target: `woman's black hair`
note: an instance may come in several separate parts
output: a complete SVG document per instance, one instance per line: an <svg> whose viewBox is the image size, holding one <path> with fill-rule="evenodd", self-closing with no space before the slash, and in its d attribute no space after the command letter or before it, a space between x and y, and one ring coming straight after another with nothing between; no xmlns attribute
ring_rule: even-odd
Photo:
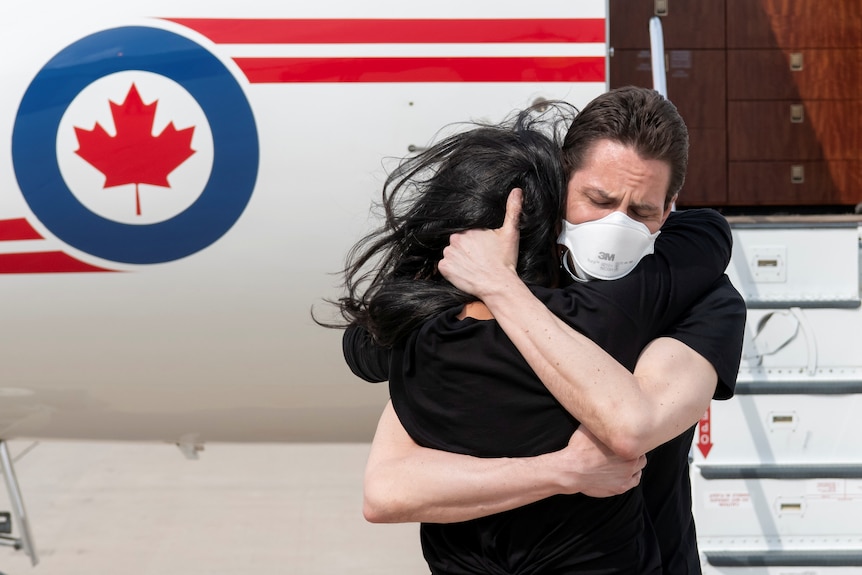
<svg viewBox="0 0 862 575"><path fill-rule="evenodd" d="M389 346L396 344L425 321L451 308L477 299L453 286L440 275L436 267L452 233L477 228L499 228L503 223L508 195L514 187L523 189L522 210L519 223L520 239L517 271L526 284L549 286L555 283L558 266L555 255L556 232L561 216L566 180L561 161L561 138L574 110L561 103L546 103L517 113L498 125L473 123L471 129L448 136L420 154L403 160L387 179L383 188L382 207L385 215L384 224L358 242L349 252L343 273L345 294L335 302L347 324L357 324L369 330L378 345Z"/></svg>

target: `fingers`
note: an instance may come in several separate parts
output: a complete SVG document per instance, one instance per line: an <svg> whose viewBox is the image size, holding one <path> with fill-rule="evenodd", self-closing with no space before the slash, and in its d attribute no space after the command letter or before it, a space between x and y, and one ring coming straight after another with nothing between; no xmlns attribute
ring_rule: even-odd
<svg viewBox="0 0 862 575"><path fill-rule="evenodd" d="M522 204L522 190L519 188L514 188L510 193L507 199L506 212L502 228L508 232L517 232Z"/></svg>

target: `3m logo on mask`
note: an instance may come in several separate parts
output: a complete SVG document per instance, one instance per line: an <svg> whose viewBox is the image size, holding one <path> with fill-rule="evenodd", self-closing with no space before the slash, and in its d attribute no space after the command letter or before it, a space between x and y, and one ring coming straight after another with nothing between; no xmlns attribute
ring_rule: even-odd
<svg viewBox="0 0 862 575"><path fill-rule="evenodd" d="M598 259L613 262L615 258L615 254L604 252L599 252L598 257Z"/></svg>

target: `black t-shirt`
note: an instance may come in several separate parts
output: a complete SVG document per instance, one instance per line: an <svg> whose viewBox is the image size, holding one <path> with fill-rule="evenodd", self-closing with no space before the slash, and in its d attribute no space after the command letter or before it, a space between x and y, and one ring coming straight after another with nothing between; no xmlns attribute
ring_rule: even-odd
<svg viewBox="0 0 862 575"><path fill-rule="evenodd" d="M552 397L494 321L456 320L457 308L425 324L391 354L390 385L394 407L407 431L420 445L481 456L528 456L563 448L578 424ZM534 293L560 317L598 343L631 370L644 345L662 333L679 339L712 361L719 373L721 396L731 395L740 356L732 341L716 342L714 322L728 311L715 312L712 297L730 284L719 278L730 257L730 230L722 217L709 209L672 213L656 243L656 255L645 258L632 274L617 281L577 284L562 290L534 289ZM422 525L423 548L430 565L438 572L487 572L489 563L513 573L577 568L580 572L615 567L620 573L644 571L651 541L640 520L643 510L639 489L615 498L593 499L579 495L554 497L519 509L469 522L446 525ZM345 356L354 371L367 377L384 379L385 352L367 345L367 339L360 330L347 330L344 341ZM662 552L681 545L687 533L666 534L661 529L662 521L652 520L662 540ZM680 487L676 473L654 474L664 491L676 492ZM690 503L684 510L670 502L659 509L662 518L691 516ZM744 316L744 306L731 286L737 300L735 314ZM717 323L728 326L742 322L728 316ZM698 317L678 319L689 306ZM679 458L668 450L668 456L679 470ZM702 330L703 318L709 318L710 330ZM710 294L699 302L697 296L706 292ZM703 334L689 333L699 327ZM730 327L723 335L734 335Z"/></svg>

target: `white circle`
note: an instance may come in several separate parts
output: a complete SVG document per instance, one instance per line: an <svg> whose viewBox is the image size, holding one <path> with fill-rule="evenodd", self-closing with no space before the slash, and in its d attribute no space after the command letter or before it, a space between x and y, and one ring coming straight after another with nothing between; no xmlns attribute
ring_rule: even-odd
<svg viewBox="0 0 862 575"><path fill-rule="evenodd" d="M128 70L102 77L83 89L69 105L59 124L56 142L58 164L62 175L71 192L87 209L104 218L125 224L144 225L165 221L181 213L196 201L205 188L212 170L214 151L212 134L204 112L196 101L181 85L166 77L149 72ZM191 149L195 152L167 174L168 187L143 183L127 183L105 188L107 176L77 153L80 147L75 128L88 131L98 130L97 123L111 137L118 135L111 108L123 105L129 95L133 84L145 106L153 106L152 145L158 149L159 138L172 123L177 132L192 127Z"/></svg>

